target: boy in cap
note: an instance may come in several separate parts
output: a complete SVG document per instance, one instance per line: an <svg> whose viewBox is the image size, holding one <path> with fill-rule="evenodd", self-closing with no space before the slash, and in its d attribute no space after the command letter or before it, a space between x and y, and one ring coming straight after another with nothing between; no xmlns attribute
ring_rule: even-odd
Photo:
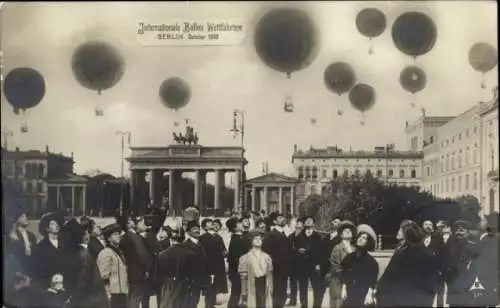
<svg viewBox="0 0 500 308"><path fill-rule="evenodd" d="M190 275L193 283L192 290L192 294L189 299L189 305L187 306L197 307L202 290L206 291L211 281L207 260L207 253L199 240L201 231L200 225L198 221L194 220L188 222L186 226L186 236L185 245L191 250L190 259L192 274Z"/></svg>
<svg viewBox="0 0 500 308"><path fill-rule="evenodd" d="M289 275L290 257L291 251L288 239L283 229L286 224L285 216L281 213L277 212L271 217L273 224L273 228L266 236L263 243L262 250L271 256L273 263L273 307L284 307L287 294L287 279Z"/></svg>
<svg viewBox="0 0 500 308"><path fill-rule="evenodd" d="M67 300L67 296L66 292L64 288L63 277L61 274L57 274L52 277L51 286L46 292L45 296L44 307L49 308L60 308L65 306Z"/></svg>
<svg viewBox="0 0 500 308"><path fill-rule="evenodd" d="M228 277L231 282L231 291L228 303L228 308L234 308L238 307L239 302L242 290L241 279L238 270L240 258L248 252L250 248L249 243L243 236L242 232L243 228L241 221L240 223L237 218L231 218L226 221L226 225L228 229L232 234L230 241L227 255L228 269Z"/></svg>
<svg viewBox="0 0 500 308"><path fill-rule="evenodd" d="M99 254L97 258L97 265L98 265L102 280L104 281L107 291L110 296L111 308L117 308L126 307L127 303L127 296L129 289L128 284L127 269L124 255L120 248L121 234L121 228L118 224L114 223L103 227L103 235L106 241L107 245Z"/></svg>
<svg viewBox="0 0 500 308"><path fill-rule="evenodd" d="M128 308L139 308L142 302L143 304L149 304L149 291L148 282L150 266L150 257L144 240L141 236L137 234L136 227L136 222L127 213L118 218L118 223L125 232L120 243L120 247L124 255L127 268L127 274L129 282Z"/></svg>

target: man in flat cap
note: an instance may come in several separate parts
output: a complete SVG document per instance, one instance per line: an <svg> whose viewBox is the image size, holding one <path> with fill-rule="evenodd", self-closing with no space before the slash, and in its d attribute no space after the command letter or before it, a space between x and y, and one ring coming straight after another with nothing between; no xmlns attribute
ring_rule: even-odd
<svg viewBox="0 0 500 308"><path fill-rule="evenodd" d="M213 222L211 218L206 218L201 221L201 226L205 233L198 238L206 253L207 267L209 273L210 279L209 285L205 293L205 308L215 308L216 296L219 293L227 293L227 285L225 269L224 252L224 248L220 246L214 231L213 228Z"/></svg>
<svg viewBox="0 0 500 308"><path fill-rule="evenodd" d="M125 257L127 268L127 272L129 283L128 308L139 308L141 304L149 305L149 289L148 282L150 266L150 258L146 246L145 241L141 236L137 234L136 223L127 213L118 218L118 223L125 232L121 242L120 247Z"/></svg>
<svg viewBox="0 0 500 308"><path fill-rule="evenodd" d="M106 247L99 252L97 259L97 263L100 271L101 277L105 284L107 291L110 295L111 308L118 308L127 307L127 297L129 289L128 284L127 269L124 255L120 248L121 236L121 228L118 224L114 223L104 227L102 233L106 241Z"/></svg>
<svg viewBox="0 0 500 308"><path fill-rule="evenodd" d="M273 307L282 308L285 304L287 293L287 279L289 275L290 258L291 252L289 241L283 229L286 224L286 218L282 213L276 212L271 217L273 224L272 230L267 234L263 242L262 250L271 256L273 263Z"/></svg>
<svg viewBox="0 0 500 308"><path fill-rule="evenodd" d="M234 308L238 307L242 289L240 276L238 270L240 257L247 253L250 249L249 243L247 239L243 238L243 227L241 222L236 218L229 218L226 222L226 226L231 235L227 256L228 268L228 276L231 283L231 288L230 297L228 303L228 308Z"/></svg>
<svg viewBox="0 0 500 308"><path fill-rule="evenodd" d="M186 307L197 307L200 297L202 291L206 292L208 286L210 282L210 275L208 267L206 251L199 240L201 233L200 223L196 220L192 220L187 223L186 228L186 239L184 243L191 251L190 258L191 266L192 292Z"/></svg>
<svg viewBox="0 0 500 308"><path fill-rule="evenodd" d="M476 249L476 245L468 239L470 225L465 220L456 220L452 227L453 234L450 245L450 254L449 263L446 269L445 275L448 288L448 293L447 300L450 307L461 307L474 305L474 301L473 292L469 290L474 283L477 276L476 263L476 259L478 255Z"/></svg>
<svg viewBox="0 0 500 308"><path fill-rule="evenodd" d="M64 217L55 213L47 213L42 216L39 223L39 231L43 238L35 247L33 251L32 263L34 269L32 273L35 279L44 290L50 287L52 277L56 274L62 273L63 269L64 253L62 249L62 241L60 238L60 227L64 225Z"/></svg>

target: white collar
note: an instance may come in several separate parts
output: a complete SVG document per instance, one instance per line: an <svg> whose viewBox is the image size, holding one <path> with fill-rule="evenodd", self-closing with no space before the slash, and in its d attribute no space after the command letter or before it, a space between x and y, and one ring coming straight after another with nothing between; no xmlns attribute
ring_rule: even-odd
<svg viewBox="0 0 500 308"><path fill-rule="evenodd" d="M199 241L193 237L187 234L186 235L186 240L190 240L191 241L195 244L198 244Z"/></svg>
<svg viewBox="0 0 500 308"><path fill-rule="evenodd" d="M337 231L333 231L330 235L330 240L333 240L338 234L338 232Z"/></svg>
<svg viewBox="0 0 500 308"><path fill-rule="evenodd" d="M88 244L85 244L81 243L80 246L87 249L88 248Z"/></svg>
<svg viewBox="0 0 500 308"><path fill-rule="evenodd" d="M279 231L277 232L283 233L284 231L282 227L280 226L274 226L274 230Z"/></svg>
<svg viewBox="0 0 500 308"><path fill-rule="evenodd" d="M210 230L206 232L209 233L207 234L213 235L217 232L214 232L216 231Z"/></svg>
<svg viewBox="0 0 500 308"><path fill-rule="evenodd" d="M313 234L314 230L315 229L305 229L305 235L309 237L310 236Z"/></svg>
<svg viewBox="0 0 500 308"><path fill-rule="evenodd" d="M49 242L56 248L60 247L58 245L58 238L54 239L53 239L49 237L48 238Z"/></svg>

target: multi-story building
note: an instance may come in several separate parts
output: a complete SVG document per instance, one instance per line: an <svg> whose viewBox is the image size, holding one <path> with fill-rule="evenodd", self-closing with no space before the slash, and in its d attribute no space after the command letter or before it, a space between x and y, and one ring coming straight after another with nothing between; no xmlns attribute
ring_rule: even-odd
<svg viewBox="0 0 500 308"><path fill-rule="evenodd" d="M22 151L18 148L14 151L6 151L2 148L2 179L4 187L10 187L17 199L25 206L25 209L30 216L36 216L43 212L52 211L59 209L63 209L69 213L81 214L85 212L87 179L78 175L74 174L73 168L74 162L73 155L70 157L59 154L51 153L47 146L45 152L33 150L27 151Z"/></svg>
<svg viewBox="0 0 500 308"><path fill-rule="evenodd" d="M409 186L420 186L421 170L422 152L418 151L401 151L397 150L392 146L376 147L374 151L345 151L336 147L329 147L322 149L316 149L312 147L306 151L298 150L296 145L292 157L292 161L296 175L300 182L297 187L296 197L299 201L311 194L321 194L323 189L328 182L332 179L353 174L359 174L370 173L388 183Z"/></svg>
<svg viewBox="0 0 500 308"><path fill-rule="evenodd" d="M480 102L457 116L435 117L427 116L423 109L421 117L414 122L406 125L406 131L408 145L411 150L423 152L422 173L422 188L441 198L454 198L465 195L475 196L483 206L483 214L488 214L495 208L498 213L498 94L494 94L494 99L489 102Z"/></svg>
<svg viewBox="0 0 500 308"><path fill-rule="evenodd" d="M422 151L424 155L422 166L422 188L441 198L453 198L463 195L472 195L480 199L479 175L480 171L480 118L479 113L480 103L459 115L454 117L435 117L427 116L424 109L420 118L413 123L406 126L406 131L408 143L411 150Z"/></svg>
<svg viewBox="0 0 500 308"><path fill-rule="evenodd" d="M498 86L494 90L494 95L491 101L483 104L480 111L481 125L481 184L481 191L484 214L486 215L495 212L500 212L499 207L499 147L498 114Z"/></svg>

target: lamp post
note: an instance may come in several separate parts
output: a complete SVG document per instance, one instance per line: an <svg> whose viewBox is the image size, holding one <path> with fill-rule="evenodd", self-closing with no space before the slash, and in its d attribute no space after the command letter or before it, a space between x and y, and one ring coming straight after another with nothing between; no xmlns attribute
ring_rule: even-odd
<svg viewBox="0 0 500 308"><path fill-rule="evenodd" d="M125 137L127 137L127 141L128 145L130 145L131 133L130 131L116 131L116 135L120 136L121 138L121 169L120 190L120 206L119 210L121 215L123 214L124 184L124 149Z"/></svg>
<svg viewBox="0 0 500 308"><path fill-rule="evenodd" d="M240 138L241 148L241 168L239 182L239 192L234 192L239 194L239 208L240 212L243 208L244 190L244 169L245 165L244 160L244 133L245 125L244 127L245 114L244 110L235 109L233 112L233 126L230 130L233 134L234 139L239 133L241 140Z"/></svg>
<svg viewBox="0 0 500 308"><path fill-rule="evenodd" d="M389 152L393 150L394 148L394 144L386 144L385 149L385 159L386 165L385 163L386 174L385 172L386 177L385 181L387 186L389 183L388 177L389 179L388 170L388 165L389 157L388 159L389 153Z"/></svg>
<svg viewBox="0 0 500 308"><path fill-rule="evenodd" d="M8 143L8 139L13 136L13 132L7 128L5 126L1 131L2 133L2 137L4 142L3 146L4 150L3 156L4 170L6 170L7 166L7 159Z"/></svg>

